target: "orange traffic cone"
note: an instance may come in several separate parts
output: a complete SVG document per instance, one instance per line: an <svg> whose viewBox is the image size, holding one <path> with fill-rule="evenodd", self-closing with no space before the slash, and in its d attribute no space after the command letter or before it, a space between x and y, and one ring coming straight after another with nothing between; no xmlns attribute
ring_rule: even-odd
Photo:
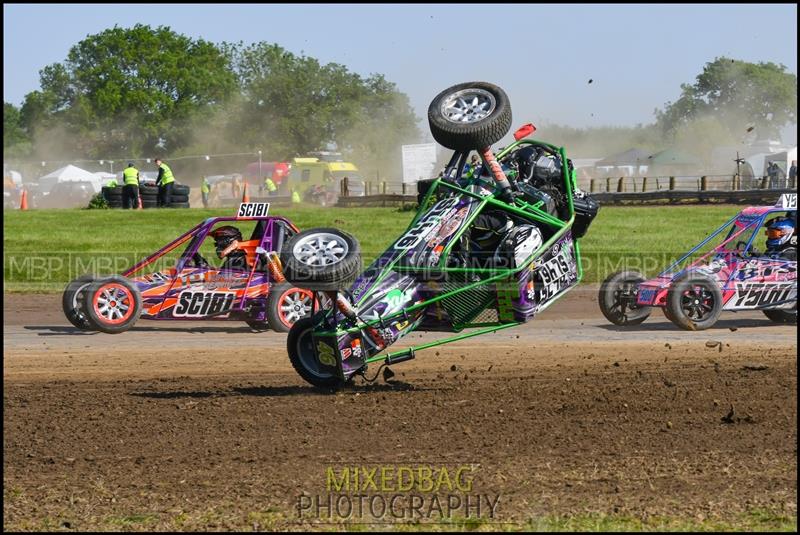
<svg viewBox="0 0 800 535"><path fill-rule="evenodd" d="M20 210L28 210L27 193L25 189L22 189L21 193L20 202Z"/></svg>
<svg viewBox="0 0 800 535"><path fill-rule="evenodd" d="M243 203L249 203L250 199L248 191L248 184L246 181L244 184L244 190L242 200Z"/></svg>

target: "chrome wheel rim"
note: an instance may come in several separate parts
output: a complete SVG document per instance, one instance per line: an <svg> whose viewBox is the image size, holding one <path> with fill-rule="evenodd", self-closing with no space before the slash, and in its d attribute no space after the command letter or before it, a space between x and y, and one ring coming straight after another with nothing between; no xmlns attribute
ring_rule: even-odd
<svg viewBox="0 0 800 535"><path fill-rule="evenodd" d="M111 287L102 290L101 294L97 298L97 310L106 320L115 321L124 318L130 308L130 304L126 304L124 301L129 301L129 295L125 292L117 288Z"/></svg>
<svg viewBox="0 0 800 535"><path fill-rule="evenodd" d="M342 237L329 233L316 233L305 237L298 241L293 248L293 254L296 259L304 264L312 267L333 265L343 260L349 251L349 247L346 241Z"/></svg>
<svg viewBox="0 0 800 535"><path fill-rule="evenodd" d="M441 113L444 118L453 123L470 124L481 120L487 117L493 112L496 107L496 99L491 93L482 89L475 88L471 89L465 89L452 94L445 99L441 106Z"/></svg>
<svg viewBox="0 0 800 535"><path fill-rule="evenodd" d="M282 316L287 324L292 324L301 319L308 316L311 311L312 307L311 299L309 295L299 290L296 290L289 293L285 294L280 306Z"/></svg>

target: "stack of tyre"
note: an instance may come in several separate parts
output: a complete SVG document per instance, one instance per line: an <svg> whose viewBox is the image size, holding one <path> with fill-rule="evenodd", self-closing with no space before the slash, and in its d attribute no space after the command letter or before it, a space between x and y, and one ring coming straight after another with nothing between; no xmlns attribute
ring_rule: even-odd
<svg viewBox="0 0 800 535"><path fill-rule="evenodd" d="M190 186L175 183L173 186L170 201L167 206L173 208L190 208L189 201Z"/></svg>
<svg viewBox="0 0 800 535"><path fill-rule="evenodd" d="M143 184L139 186L139 192L142 202L142 209L155 208L158 206L158 186Z"/></svg>
<svg viewBox="0 0 800 535"><path fill-rule="evenodd" d="M110 208L122 208L123 204L122 197L123 187L121 186L112 187L104 186L102 189L102 195L106 202Z"/></svg>
<svg viewBox="0 0 800 535"><path fill-rule="evenodd" d="M167 206L173 208L190 208L189 199L190 187L182 184L174 184L170 201ZM158 205L158 186L143 184L139 186L139 191L142 202L142 208L146 209L151 208L156 208ZM123 208L123 186L117 186L115 187L102 187L102 194L110 208Z"/></svg>

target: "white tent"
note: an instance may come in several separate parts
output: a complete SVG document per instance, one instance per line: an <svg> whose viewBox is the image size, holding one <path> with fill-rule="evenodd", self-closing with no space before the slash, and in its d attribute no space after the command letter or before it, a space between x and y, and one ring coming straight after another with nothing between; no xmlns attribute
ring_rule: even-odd
<svg viewBox="0 0 800 535"><path fill-rule="evenodd" d="M38 182L44 191L49 191L56 183L73 181L84 182L90 182L95 190L95 192L100 192L101 188L101 179L94 173L82 169L72 165L68 165L40 178Z"/></svg>

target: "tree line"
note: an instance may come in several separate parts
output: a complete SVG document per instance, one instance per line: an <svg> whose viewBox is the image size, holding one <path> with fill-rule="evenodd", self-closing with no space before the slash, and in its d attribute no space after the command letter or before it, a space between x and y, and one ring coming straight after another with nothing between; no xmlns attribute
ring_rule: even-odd
<svg viewBox="0 0 800 535"><path fill-rule="evenodd" d="M163 25L157 28L139 24L131 28L115 27L85 38L71 48L65 61L49 65L40 71L40 89L27 94L21 108L4 102L4 158L37 159L174 157L195 153L262 151L264 161L283 160L312 151L332 148L356 157L369 170L399 161L399 145L416 142L420 136L419 123L407 96L381 74L359 75L336 63L323 64L313 57L293 54L276 44L262 42L246 45L241 42L216 44L182 35Z"/></svg>
<svg viewBox="0 0 800 535"><path fill-rule="evenodd" d="M296 55L274 43L214 43L181 35L164 26L155 28L139 24L130 29L117 27L89 36L72 47L64 62L49 65L40 71L40 89L27 94L21 108L4 102L4 159L44 159L152 157L263 150L264 161L281 160L333 147L360 164L367 175L399 169L400 145L420 141L420 119L415 115L407 96L381 74L359 75L336 63L323 64L313 57ZM692 84L682 84L679 98L654 111L655 121L647 125L578 129L553 124L540 129L541 138L569 147L572 154L602 156L640 144L644 149L679 145L701 156L714 145L741 143L746 137L773 138L786 124L796 124L797 78L785 66L769 62L753 63L722 57L709 61Z"/></svg>

